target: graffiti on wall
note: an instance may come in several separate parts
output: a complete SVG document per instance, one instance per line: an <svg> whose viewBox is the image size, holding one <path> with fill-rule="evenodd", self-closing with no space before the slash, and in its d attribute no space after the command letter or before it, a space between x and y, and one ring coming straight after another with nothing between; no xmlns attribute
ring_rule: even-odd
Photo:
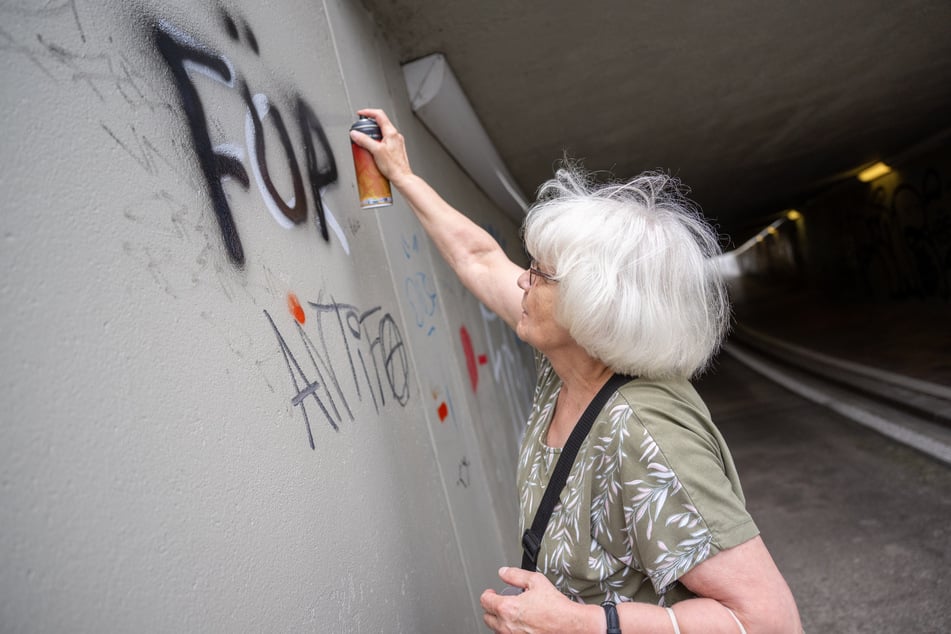
<svg viewBox="0 0 951 634"><path fill-rule="evenodd" d="M866 206L847 219L853 230L849 232L858 275L869 294L885 292L894 299L938 297L946 300L951 298L951 203L944 194L942 178L938 170L929 167L916 177L904 179L889 187L881 185L872 188Z"/></svg>
<svg viewBox="0 0 951 634"><path fill-rule="evenodd" d="M322 198L321 189L337 181L338 174L334 156L316 111L298 92L278 103L264 92L255 92L230 59L193 35L166 21L159 20L153 26L154 44L172 75L190 131L191 141L206 184L224 245L232 262L240 267L245 261L245 252L223 184L227 179L236 182L245 190L250 189L252 176L268 211L281 226L288 228L304 223L312 207L317 228L324 241L330 241L328 228L334 232L348 253L349 249L344 232ZM244 107L244 121L237 123L244 136L216 142L209 126L208 109L216 104L204 102L223 93L213 87L224 87L228 99L240 100ZM256 56L260 56L260 46L249 25L236 22L228 13L222 11L220 23L230 41L246 47ZM280 165L269 165L267 146L276 142L282 150ZM280 192L274 174L289 173L290 191ZM298 160L298 150L304 155L304 170ZM294 130L300 147L291 139Z"/></svg>
<svg viewBox="0 0 951 634"><path fill-rule="evenodd" d="M470 467L470 463L467 457L463 456L458 465L458 477L455 484L464 488L468 488L471 480Z"/></svg>
<svg viewBox="0 0 951 634"><path fill-rule="evenodd" d="M508 419L519 438L523 425L528 417L530 400L534 387L534 375L527 369L531 367L532 351L499 316L480 303L479 308L482 319L483 333L487 348L486 352L477 352L471 335L464 324L459 330L459 338L472 391L477 394L480 389L480 368L486 366L490 369L494 385L490 388L508 408Z"/></svg>
<svg viewBox="0 0 951 634"><path fill-rule="evenodd" d="M201 219L214 223L197 263L206 266L209 251L222 250L235 266L244 266L252 250L247 243L254 236L242 234L242 213L257 209L287 229L311 224L323 241L337 240L349 254L346 236L326 203L326 188L338 181L337 165L324 127L332 115L318 109L311 86L305 92L286 82L279 83L265 70L269 53L266 40L236 10L215 11L216 21L188 20L178 23L132 8L122 17L135 19L124 31L134 46L123 46L118 38L97 36L101 29L82 30L82 3L66 2L50 8L21 9L43 20L75 23L76 37L71 40L60 23L50 37L38 26L22 32L2 31L8 55L19 55L55 81L70 82L105 104L97 128L155 179L139 187L149 205L133 200L124 212L131 219L150 218L156 201L172 211L172 226L179 238L198 225L187 225L195 203L177 200L169 180L203 192ZM407 355L396 320L374 301L369 311L346 304L301 301L289 295L285 324L273 309L266 315L291 376L293 408L305 419L309 444L314 445L313 423L340 429L364 400L381 413L385 408L404 405L408 396ZM439 421L449 429L456 415L451 389L454 365L465 366L473 391L488 384L487 365L504 390L517 390L516 403L523 402L532 389L519 386L526 367L506 366L511 358L503 335L479 336L478 318L471 319L464 328L443 332L444 342L465 355L447 354L439 371L433 371L432 407ZM402 289L408 299L405 325L435 339L444 329L431 265L426 257L409 265ZM161 268L176 262L178 243L158 255L150 243L141 249L157 282L173 293L179 280ZM169 114L182 128L158 126L160 137L148 138L139 124L143 115ZM405 257L417 258L423 234L402 236ZM122 117L108 119L115 111L114 104L129 108L128 135ZM504 246L504 231L489 224L485 228ZM222 286L230 299L233 287ZM131 254L137 244L125 246Z"/></svg>
<svg viewBox="0 0 951 634"><path fill-rule="evenodd" d="M476 354L468 329L464 325L460 327L459 333L461 344L466 364L467 372L470 380L470 384L474 393L478 391L479 379L479 366L488 364L488 358L486 354Z"/></svg>
<svg viewBox="0 0 951 634"><path fill-rule="evenodd" d="M274 333L286 364L293 388L290 404L300 409L311 450L316 448L312 423L314 416L321 418L336 432L342 423L355 421L354 407L357 403L370 402L377 414L393 404L404 408L410 397L408 352L396 320L379 306L363 309L331 299L308 302L303 307L295 294L288 295L288 310L294 319L295 347L291 345L267 309L264 314ZM344 354L336 356L330 351L343 348ZM311 330L304 330L309 321Z"/></svg>
<svg viewBox="0 0 951 634"><path fill-rule="evenodd" d="M438 296L433 277L426 265L426 258L421 256L421 239L418 231L408 235L400 235L400 246L405 262L403 288L404 295L409 308L407 312L408 324L415 324L418 333L424 333L427 338L433 337L439 331ZM455 415L449 388L443 382L446 375L436 371L431 392L436 415L441 423L445 423L449 419L454 419Z"/></svg>
<svg viewBox="0 0 951 634"><path fill-rule="evenodd" d="M423 263L416 261L419 254L420 246L419 234L415 233L409 237L401 236L401 244L404 258L412 263L414 269L411 274L406 276L404 282L404 291L413 314L414 321L417 327L425 332L427 336L431 336L437 332L436 312L437 304L437 292L431 275L425 268Z"/></svg>
<svg viewBox="0 0 951 634"><path fill-rule="evenodd" d="M498 401L508 408L508 418L516 438L520 439L529 414L531 398L534 390L533 353L532 348L520 340L512 329L496 314L480 303L479 307L483 323L483 332L487 347L487 360L497 390L502 390Z"/></svg>

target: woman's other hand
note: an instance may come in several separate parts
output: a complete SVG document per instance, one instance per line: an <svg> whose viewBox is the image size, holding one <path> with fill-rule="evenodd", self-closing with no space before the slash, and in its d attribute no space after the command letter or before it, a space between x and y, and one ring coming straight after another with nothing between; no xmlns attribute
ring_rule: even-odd
<svg viewBox="0 0 951 634"><path fill-rule="evenodd" d="M486 590L481 596L480 602L485 612L482 619L490 629L498 634L522 634L561 633L603 631L605 627L605 617L601 607L574 603L558 591L544 575L513 567L501 568L498 575L508 585L523 589L523 593L513 596L504 596L491 589Z"/></svg>
<svg viewBox="0 0 951 634"><path fill-rule="evenodd" d="M395 127L383 110L377 109L362 109L357 111L357 115L372 117L379 125L382 136L380 141L375 140L364 134L356 131L350 131L350 137L353 142L369 151L373 156L379 170L385 176L398 188L406 177L411 176L412 172L406 151L404 138Z"/></svg>

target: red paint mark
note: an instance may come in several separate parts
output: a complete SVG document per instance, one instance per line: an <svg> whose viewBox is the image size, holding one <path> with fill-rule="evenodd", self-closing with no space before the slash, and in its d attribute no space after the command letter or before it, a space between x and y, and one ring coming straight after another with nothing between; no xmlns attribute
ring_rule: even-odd
<svg viewBox="0 0 951 634"><path fill-rule="evenodd" d="M479 355L478 360L479 365L486 365L488 362L487 355L483 354Z"/></svg>
<svg viewBox="0 0 951 634"><path fill-rule="evenodd" d="M478 382L478 368L476 364L476 360L470 336L464 325L460 329L460 335L466 359L466 363L473 392L477 392Z"/></svg>
<svg viewBox="0 0 951 634"><path fill-rule="evenodd" d="M306 317L302 307L297 297L294 293L289 293L287 297L288 309L297 322L302 325L306 322Z"/></svg>
<svg viewBox="0 0 951 634"><path fill-rule="evenodd" d="M437 411L440 421L444 422L447 417L449 412L447 404L444 402L440 404L440 405Z"/></svg>

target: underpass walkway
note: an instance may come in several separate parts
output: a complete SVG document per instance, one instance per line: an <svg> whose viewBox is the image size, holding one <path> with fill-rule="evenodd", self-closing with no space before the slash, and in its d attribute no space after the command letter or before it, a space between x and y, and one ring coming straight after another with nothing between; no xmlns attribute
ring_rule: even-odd
<svg viewBox="0 0 951 634"><path fill-rule="evenodd" d="M951 470L945 464L871 430L827 408L802 398L760 375L727 354L721 357L715 369L696 383L734 457L749 508L765 542L789 584L798 603L805 631L810 634L934 634L951 632L951 610L946 602L951 593L951 548Z"/></svg>
<svg viewBox="0 0 951 634"><path fill-rule="evenodd" d="M734 332L712 369L696 383L733 452L750 509L769 548L796 595L806 632L925 632L951 632L951 611L945 598L950 596L951 528L951 302L907 300L900 303L866 302L824 297L804 291L779 293L748 283L734 295L736 319ZM884 422L885 429L869 423L868 417Z"/></svg>
<svg viewBox="0 0 951 634"><path fill-rule="evenodd" d="M900 301L861 300L842 296L833 296L806 289L772 288L754 280L745 279L732 285L736 326L757 331L792 344L844 360L937 384L951 387L951 299L929 298L906 298Z"/></svg>

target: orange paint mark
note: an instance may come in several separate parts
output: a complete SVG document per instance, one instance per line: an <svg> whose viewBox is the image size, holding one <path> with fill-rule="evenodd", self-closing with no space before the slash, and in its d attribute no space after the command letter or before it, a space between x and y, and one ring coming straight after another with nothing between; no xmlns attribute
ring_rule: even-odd
<svg viewBox="0 0 951 634"><path fill-rule="evenodd" d="M440 405L437 411L441 422L444 422L448 415L448 405L444 402L440 404Z"/></svg>
<svg viewBox="0 0 951 634"><path fill-rule="evenodd" d="M303 325L306 321L306 317L303 309L297 297L294 293L289 293L287 297L288 307L291 314L299 324Z"/></svg>

